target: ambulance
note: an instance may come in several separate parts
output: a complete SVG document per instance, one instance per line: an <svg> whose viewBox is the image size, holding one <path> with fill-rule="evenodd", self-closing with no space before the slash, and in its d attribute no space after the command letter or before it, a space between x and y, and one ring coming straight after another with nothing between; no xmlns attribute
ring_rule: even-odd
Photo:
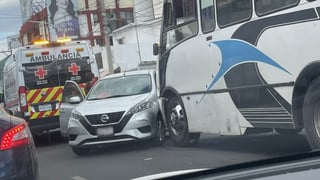
<svg viewBox="0 0 320 180"><path fill-rule="evenodd" d="M65 81L70 80L77 82L83 90L90 80L86 79L87 75L91 73L91 78L95 79L99 79L99 72L93 51L86 41L64 41L50 42L45 41L36 43L32 45L21 47L15 51L11 57L6 62L3 73L4 89L4 105L13 115L24 118L28 122L33 134L41 134L53 131L59 131L59 119L61 102Z"/></svg>

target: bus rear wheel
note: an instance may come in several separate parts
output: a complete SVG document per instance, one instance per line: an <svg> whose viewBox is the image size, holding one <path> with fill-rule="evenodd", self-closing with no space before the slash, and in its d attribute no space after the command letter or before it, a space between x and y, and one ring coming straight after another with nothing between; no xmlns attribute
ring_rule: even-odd
<svg viewBox="0 0 320 180"><path fill-rule="evenodd" d="M306 136L309 144L312 150L316 150L320 149L320 93L318 92L320 87L320 77L318 77L312 81L307 90L305 95L303 107L303 119Z"/></svg>
<svg viewBox="0 0 320 180"><path fill-rule="evenodd" d="M167 122L170 135L171 138L175 144L175 145L180 146L188 146L197 144L198 141L200 136L200 133L189 133L188 124L186 114L182 104L176 96L172 96L174 97L169 98L168 103L167 101L166 112Z"/></svg>

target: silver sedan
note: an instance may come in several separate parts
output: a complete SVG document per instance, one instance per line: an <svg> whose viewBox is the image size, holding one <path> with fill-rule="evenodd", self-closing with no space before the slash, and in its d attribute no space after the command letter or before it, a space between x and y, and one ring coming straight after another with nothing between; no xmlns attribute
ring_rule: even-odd
<svg viewBox="0 0 320 180"><path fill-rule="evenodd" d="M62 114L60 118L61 131L67 136L73 151L78 155L82 155L88 153L92 146L121 142L125 142L150 139L154 139L158 143L164 142L165 133L163 119L160 112L156 87L155 76L155 71L147 70L141 70L111 75L99 80L92 88L84 99L82 91L75 82L67 80L64 91L65 91L61 108ZM69 115L62 115L67 111L72 113Z"/></svg>

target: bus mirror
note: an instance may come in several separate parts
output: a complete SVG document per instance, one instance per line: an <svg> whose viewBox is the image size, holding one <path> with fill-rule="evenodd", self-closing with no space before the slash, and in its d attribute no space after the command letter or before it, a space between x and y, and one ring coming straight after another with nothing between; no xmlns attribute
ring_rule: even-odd
<svg viewBox="0 0 320 180"><path fill-rule="evenodd" d="M159 54L159 45L156 43L154 43L153 46L153 55L155 55L155 56Z"/></svg>

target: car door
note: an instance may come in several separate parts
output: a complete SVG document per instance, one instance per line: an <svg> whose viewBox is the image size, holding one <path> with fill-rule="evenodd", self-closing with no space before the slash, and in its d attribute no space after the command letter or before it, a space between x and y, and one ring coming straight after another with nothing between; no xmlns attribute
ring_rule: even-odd
<svg viewBox="0 0 320 180"><path fill-rule="evenodd" d="M68 136L67 131L69 119L71 115L71 111L81 102L83 101L85 96L83 91L81 89L76 82L69 80L67 80L64 87L61 104L60 109L60 114L59 119L60 125L60 129L62 136L66 137ZM78 97L78 100L76 101L69 100L73 97Z"/></svg>

